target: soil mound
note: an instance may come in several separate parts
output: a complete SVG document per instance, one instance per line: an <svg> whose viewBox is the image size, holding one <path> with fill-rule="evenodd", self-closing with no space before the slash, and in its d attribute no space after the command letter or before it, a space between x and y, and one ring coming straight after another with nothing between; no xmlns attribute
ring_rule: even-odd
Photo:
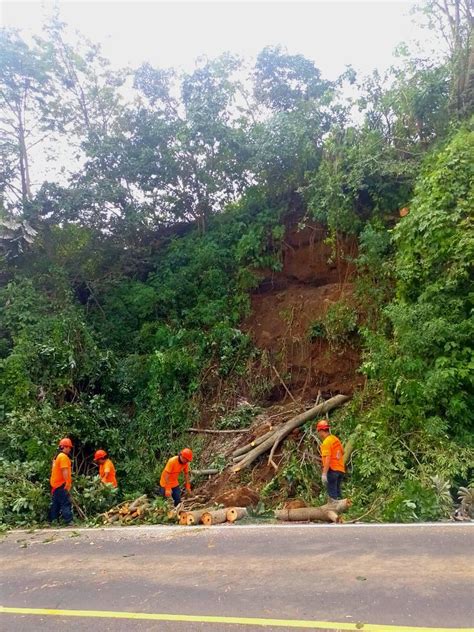
<svg viewBox="0 0 474 632"><path fill-rule="evenodd" d="M222 504L226 507L247 507L256 505L259 501L259 497L258 493L248 487L238 487L229 490L215 497L215 503Z"/></svg>

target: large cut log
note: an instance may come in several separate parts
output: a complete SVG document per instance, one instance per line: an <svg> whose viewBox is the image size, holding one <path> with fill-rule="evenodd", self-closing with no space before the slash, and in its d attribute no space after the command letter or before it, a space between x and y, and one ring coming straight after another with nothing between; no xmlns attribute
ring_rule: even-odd
<svg viewBox="0 0 474 632"><path fill-rule="evenodd" d="M275 511L275 516L278 520L285 521L310 521L333 522L338 522L341 520L340 515L350 507L352 503L350 499L341 499L343 500L334 501L318 507L294 508L289 508Z"/></svg>
<svg viewBox="0 0 474 632"><path fill-rule="evenodd" d="M268 438L274 434L275 430L273 428L266 433L255 439L251 442L233 451L232 456L235 458L245 454L247 452L253 448L259 445Z"/></svg>
<svg viewBox="0 0 474 632"><path fill-rule="evenodd" d="M198 476L206 476L215 475L219 473L220 471L219 469L211 468L211 469L191 470L191 475Z"/></svg>
<svg viewBox="0 0 474 632"><path fill-rule="evenodd" d="M187 526L191 526L197 524L200 522L203 515L204 514L208 512L208 509L199 509L201 510L188 511L185 515L185 523Z"/></svg>
<svg viewBox="0 0 474 632"><path fill-rule="evenodd" d="M228 523L229 522L235 522L235 521L247 516L248 514L247 509L244 507L233 507L228 509L226 514Z"/></svg>
<svg viewBox="0 0 474 632"><path fill-rule="evenodd" d="M247 467L257 459L262 454L271 449L274 444L279 442L288 435L296 428L312 418L318 416L322 415L341 405L350 399L347 395L338 395L302 413L291 419L280 427L269 437L258 446L251 450L242 461L234 465L232 469L235 473Z"/></svg>
<svg viewBox="0 0 474 632"><path fill-rule="evenodd" d="M218 524L223 523L227 521L227 509L221 509L219 510L211 511L207 511L202 515L201 520L202 523L207 526L210 526L214 524Z"/></svg>

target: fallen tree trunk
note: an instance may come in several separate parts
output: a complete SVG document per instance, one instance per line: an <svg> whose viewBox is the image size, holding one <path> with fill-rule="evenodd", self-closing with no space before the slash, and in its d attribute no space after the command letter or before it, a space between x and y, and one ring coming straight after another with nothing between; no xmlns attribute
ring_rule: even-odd
<svg viewBox="0 0 474 632"><path fill-rule="evenodd" d="M224 430L212 429L188 428L188 432L194 433L209 434L231 434L246 433L250 431L250 428L236 429L228 429Z"/></svg>
<svg viewBox="0 0 474 632"><path fill-rule="evenodd" d="M200 476L205 476L218 474L221 471L218 469L214 469L210 468L212 469L191 470L191 475Z"/></svg>
<svg viewBox="0 0 474 632"><path fill-rule="evenodd" d="M214 524L218 524L223 523L227 521L227 509L219 509L221 510L209 511L204 512L201 518L201 522L206 526L210 526Z"/></svg>
<svg viewBox="0 0 474 632"><path fill-rule="evenodd" d="M228 523L229 522L235 522L235 521L247 516L248 514L247 509L244 507L233 507L228 509L226 514Z"/></svg>
<svg viewBox="0 0 474 632"><path fill-rule="evenodd" d="M273 428L263 435L255 439L251 442L242 447L237 449L232 452L232 455L234 458L243 455L250 450L255 447L259 445L268 438L274 434L275 430Z"/></svg>
<svg viewBox="0 0 474 632"><path fill-rule="evenodd" d="M232 467L232 471L237 472L247 467L257 459L262 454L271 449L273 445L279 443L296 428L312 418L316 416L324 414L346 402L350 399L347 395L338 395L302 413L291 419L280 427L269 437L259 445L254 448L247 454L243 460Z"/></svg>
<svg viewBox="0 0 474 632"><path fill-rule="evenodd" d="M278 520L285 521L307 521L338 522L342 520L340 514L347 510L352 504L351 499L342 499L317 507L298 508L277 510L275 512L275 516Z"/></svg>

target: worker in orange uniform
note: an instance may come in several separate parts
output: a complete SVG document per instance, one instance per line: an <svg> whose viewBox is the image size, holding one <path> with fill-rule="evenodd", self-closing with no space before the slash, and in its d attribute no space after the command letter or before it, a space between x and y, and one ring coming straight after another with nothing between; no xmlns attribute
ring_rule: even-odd
<svg viewBox="0 0 474 632"><path fill-rule="evenodd" d="M72 464L69 455L74 447L70 438L62 438L59 443L58 451L53 460L50 481L52 497L49 512L49 522L59 519L61 514L67 526L73 522L72 504L69 492L72 486Z"/></svg>
<svg viewBox="0 0 474 632"><path fill-rule="evenodd" d="M99 474L101 481L105 484L110 484L114 487L118 486L116 478L116 472L114 464L108 456L107 451L100 449L95 452L94 458L94 462L98 463L99 467Z"/></svg>
<svg viewBox="0 0 474 632"><path fill-rule="evenodd" d="M186 491L191 492L191 487L189 477L189 463L192 462L193 454L191 448L183 448L178 455L169 459L160 477L160 486L158 490L158 494L165 497L172 496L175 506L179 505L181 498L181 491L178 479L180 472L184 473Z"/></svg>
<svg viewBox="0 0 474 632"><path fill-rule="evenodd" d="M334 435L330 433L329 421L325 418L317 422L316 427L321 442L322 472L322 482L327 487L328 495L332 500L342 498L341 487L345 472L344 459L344 450L341 441Z"/></svg>

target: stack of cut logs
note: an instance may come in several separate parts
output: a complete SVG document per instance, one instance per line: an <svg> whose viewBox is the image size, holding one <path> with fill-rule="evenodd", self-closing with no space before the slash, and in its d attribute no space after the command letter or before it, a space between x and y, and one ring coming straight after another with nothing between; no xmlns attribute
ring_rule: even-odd
<svg viewBox="0 0 474 632"><path fill-rule="evenodd" d="M149 514L150 510L150 506L147 495L143 495L132 501L126 501L120 504L103 514L104 524L111 524L118 521L121 524L125 524L139 521Z"/></svg>
<svg viewBox="0 0 474 632"><path fill-rule="evenodd" d="M178 520L179 524L184 525L193 525L202 523L207 526L228 522L232 523L248 515L246 507L236 507L220 509L205 508L203 509L177 511L179 508L168 511L151 507L147 495L144 495L132 501L126 501L109 510L102 515L103 519L103 524L111 524L115 523L124 524L137 523L151 517L161 515L166 521L173 521Z"/></svg>
<svg viewBox="0 0 474 632"><path fill-rule="evenodd" d="M181 511L178 516L180 525L192 526L201 523L207 526L228 522L232 523L248 515L247 513L247 509L243 507L234 507L228 508L214 510L208 509L200 509L192 511Z"/></svg>

